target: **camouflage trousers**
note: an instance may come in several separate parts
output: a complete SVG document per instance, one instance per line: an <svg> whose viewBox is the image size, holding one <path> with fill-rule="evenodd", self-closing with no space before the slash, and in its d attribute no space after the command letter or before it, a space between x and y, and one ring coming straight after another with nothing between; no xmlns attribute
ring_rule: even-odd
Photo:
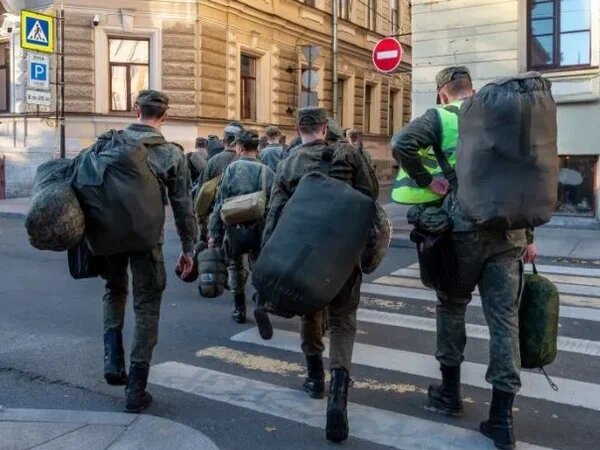
<svg viewBox="0 0 600 450"><path fill-rule="evenodd" d="M464 360L464 351L466 342L465 315L467 305L470 301L472 292L478 285L484 315L489 329L489 364L485 380L501 391L516 393L521 388L520 371L521 362L519 347L518 308L523 286L523 268L522 257L526 243L526 237L524 229L515 231L477 231L453 233L453 241L457 259L458 271L465 294L451 297L442 292L437 292L438 299L437 310L437 361L446 366L459 366Z"/></svg>
<svg viewBox="0 0 600 450"><path fill-rule="evenodd" d="M306 356L321 355L326 347L323 342L324 324L326 320L329 331L330 345L330 369L345 368L349 373L351 368L353 348L356 334L356 316L360 298L360 288L362 281L362 273L357 267L340 292L325 310L303 316L300 325L302 351Z"/></svg>
<svg viewBox="0 0 600 450"><path fill-rule="evenodd" d="M232 294L241 294L245 293L245 289L248 277L255 259L255 258L249 255L245 255L240 257L227 258L228 282L229 289Z"/></svg>
<svg viewBox="0 0 600 450"><path fill-rule="evenodd" d="M125 310L128 293L128 266L131 270L133 293L133 307L135 315L135 329L130 358L131 362L150 364L153 350L157 342L162 294L166 286L166 276L161 242L152 251L132 254L125 254L106 257L106 270L103 276L106 281L106 290L103 300L104 332L115 329L121 331L124 324Z"/></svg>

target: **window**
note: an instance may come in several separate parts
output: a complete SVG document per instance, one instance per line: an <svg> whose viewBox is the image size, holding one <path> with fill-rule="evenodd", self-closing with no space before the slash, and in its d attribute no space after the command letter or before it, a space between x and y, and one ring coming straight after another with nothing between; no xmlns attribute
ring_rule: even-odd
<svg viewBox="0 0 600 450"><path fill-rule="evenodd" d="M315 7L315 0L303 0L303 2L306 6Z"/></svg>
<svg viewBox="0 0 600 450"><path fill-rule="evenodd" d="M391 16L390 20L391 28L391 35L395 35L400 32L400 27L398 1L400 0L391 0L391 7L390 12Z"/></svg>
<svg viewBox="0 0 600 450"><path fill-rule="evenodd" d="M253 57L242 54L240 59L241 91L241 100L240 111L241 119L256 121L257 111L256 101L257 97L256 86L257 82L256 73L257 59Z"/></svg>
<svg viewBox="0 0 600 450"><path fill-rule="evenodd" d="M0 43L0 112L10 112L10 42Z"/></svg>
<svg viewBox="0 0 600 450"><path fill-rule="evenodd" d="M534 69L552 69L566 67L589 66L591 61L591 15L590 0L530 0L528 10L529 14L528 35L528 65Z"/></svg>
<svg viewBox="0 0 600 450"><path fill-rule="evenodd" d="M110 82L110 110L114 112L129 112L133 110L133 105L136 97L140 90L148 89L149 85L149 51L150 45L148 39L131 39L109 38L109 60Z"/></svg>
<svg viewBox="0 0 600 450"><path fill-rule="evenodd" d="M337 107L337 121L340 126L344 127L344 101L346 86L346 82L343 78L338 78Z"/></svg>
<svg viewBox="0 0 600 450"><path fill-rule="evenodd" d="M365 89L364 108L364 125L363 129L365 133L370 133L371 131L372 104L373 92L373 85L366 85Z"/></svg>
<svg viewBox="0 0 600 450"><path fill-rule="evenodd" d="M559 156L559 164L560 170L559 174L558 201L557 213L566 215L589 216L594 216L596 200L595 197L595 175L596 165L598 160L597 156Z"/></svg>
<svg viewBox="0 0 600 450"><path fill-rule="evenodd" d="M351 20L350 19L350 9L349 0L336 0L334 1L338 1L338 17L347 21Z"/></svg>
<svg viewBox="0 0 600 450"><path fill-rule="evenodd" d="M390 89L389 110L389 134L391 135L400 130L402 126L402 109L401 92L398 90Z"/></svg>
<svg viewBox="0 0 600 450"><path fill-rule="evenodd" d="M376 0L368 0L367 5L367 27L372 31L376 31L377 15L377 4Z"/></svg>

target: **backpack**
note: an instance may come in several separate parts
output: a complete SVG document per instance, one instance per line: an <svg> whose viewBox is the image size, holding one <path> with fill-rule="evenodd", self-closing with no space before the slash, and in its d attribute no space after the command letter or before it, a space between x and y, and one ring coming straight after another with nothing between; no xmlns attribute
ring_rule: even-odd
<svg viewBox="0 0 600 450"><path fill-rule="evenodd" d="M85 215L86 225L85 237L92 253L97 256L143 252L153 249L161 239L165 219L164 196L160 182L150 165L146 145L157 145L167 143L164 139L159 137L140 140L129 138L125 132L111 130L101 136L93 146L82 153L72 181L72 185Z"/></svg>
<svg viewBox="0 0 600 450"><path fill-rule="evenodd" d="M267 195L266 191L267 187L267 179L268 167L262 164L261 173L261 190L253 193L232 197L225 200L221 210L221 218L226 225L236 225L246 223L251 223L263 219L266 211Z"/></svg>
<svg viewBox="0 0 600 450"><path fill-rule="evenodd" d="M338 294L359 263L375 212L375 201L343 182L329 176L334 150L331 146L323 151L320 171L308 173L302 177L293 194L283 210L273 233L262 249L254 267L253 284L269 312L286 317L305 314L321 310L329 305Z"/></svg>
<svg viewBox="0 0 600 450"><path fill-rule="evenodd" d="M203 218L209 215L214 203L222 178L222 174L221 174L211 179L200 186L194 201L194 208L197 218Z"/></svg>
<svg viewBox="0 0 600 450"><path fill-rule="evenodd" d="M533 264L533 274L525 274L524 279L524 285L519 310L519 336L521 359L521 366L527 369L540 368L553 362L557 355L557 345L559 321L559 292L556 286L546 278L538 274L535 264Z"/></svg>
<svg viewBox="0 0 600 450"><path fill-rule="evenodd" d="M460 121L456 171L458 182L458 200L464 215L480 228L505 230L535 227L548 222L555 210L557 202L558 169L557 160L557 110L551 91L551 82L535 71L512 77L496 80L483 87L477 94L463 102L460 111Z"/></svg>

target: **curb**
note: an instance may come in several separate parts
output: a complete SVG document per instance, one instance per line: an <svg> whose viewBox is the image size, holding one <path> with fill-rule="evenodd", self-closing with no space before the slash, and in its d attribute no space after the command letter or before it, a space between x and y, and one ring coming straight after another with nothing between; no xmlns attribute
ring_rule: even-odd
<svg viewBox="0 0 600 450"><path fill-rule="evenodd" d="M0 212L0 218L26 218L27 216L27 214L26 213L14 212Z"/></svg>
<svg viewBox="0 0 600 450"><path fill-rule="evenodd" d="M391 237L390 247L395 248L414 248L415 244L410 240L410 233L406 232L394 232Z"/></svg>

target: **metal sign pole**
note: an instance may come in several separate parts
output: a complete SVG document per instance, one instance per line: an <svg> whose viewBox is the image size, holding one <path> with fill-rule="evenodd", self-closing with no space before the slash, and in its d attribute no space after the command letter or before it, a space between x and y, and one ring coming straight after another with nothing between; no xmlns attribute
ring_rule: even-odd
<svg viewBox="0 0 600 450"><path fill-rule="evenodd" d="M66 142L65 111L65 66L64 43L65 35L64 31L65 27L64 24L65 20L64 15L64 4L61 4L60 17L59 21L60 23L60 42L59 46L60 62L60 103L61 107L60 114L60 154L61 158L66 158Z"/></svg>

